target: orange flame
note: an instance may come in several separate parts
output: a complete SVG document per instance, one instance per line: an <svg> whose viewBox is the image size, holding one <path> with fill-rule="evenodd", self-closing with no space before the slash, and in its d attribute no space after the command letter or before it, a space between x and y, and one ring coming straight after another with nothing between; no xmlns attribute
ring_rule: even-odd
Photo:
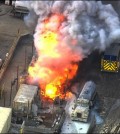
<svg viewBox="0 0 120 134"><path fill-rule="evenodd" d="M56 96L58 96L62 97L64 93L63 90L63 88L61 87L66 81L71 79L75 76L78 66L77 64L70 64L64 67L60 68L59 65L60 64L56 65L57 64L56 62L60 63L59 62L60 59L64 59L63 55L62 54L58 49L58 48L60 41L58 40L59 36L59 28L64 19L65 19L63 15L54 15L44 21L41 25L42 25L42 29L41 27L40 32L37 37L37 40L35 40L35 45L37 49L38 54L38 58L34 65L33 66L29 66L28 71L31 77L31 78L39 80L40 86L42 89L41 93L45 96L51 99L55 99ZM72 44L76 44L76 40L74 40L73 39Z"/></svg>

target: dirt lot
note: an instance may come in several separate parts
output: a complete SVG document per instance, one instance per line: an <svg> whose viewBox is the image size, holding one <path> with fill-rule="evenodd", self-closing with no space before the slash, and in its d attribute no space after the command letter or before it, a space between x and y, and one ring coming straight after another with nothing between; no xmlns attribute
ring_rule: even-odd
<svg viewBox="0 0 120 134"><path fill-rule="evenodd" d="M100 71L100 54L97 52L92 53L89 57L85 59L80 63L78 72L76 77L73 81L73 83L79 82L81 85L80 91L82 87L87 80L92 80L96 83L97 87L97 92L101 99L101 105L102 105L100 114L101 113L105 113L100 116L104 119L104 123L101 125L97 125L94 131L94 132L98 132L102 131L103 128L105 128L104 126L106 123L109 129L112 126L113 129L114 125L110 125L115 123L119 125L119 116L120 118L119 111L120 107L119 104L120 104L118 99L120 98L120 72L116 74L110 73L104 73ZM11 46L15 36L17 36L18 30L20 28L21 33L29 33L29 31L25 25L23 20L19 18L15 18L15 17L9 15L9 11L11 10L11 7L2 5L0 5L1 10L4 6L4 10L5 11L0 14L0 58L4 59L6 54ZM2 83L5 83L6 98L6 102L5 103L6 107L9 107L9 103L11 105L9 102L11 86L11 80L12 80L17 77L16 76L16 67L19 66L19 73L23 71L25 66L25 48L27 51L27 64L28 64L31 58L32 54L32 50L31 46L32 42L32 36L28 35L25 36L20 39L18 46L11 62L6 72L2 81ZM12 92L12 99L13 99L16 93L16 85L15 85ZM1 100L0 101L0 106L4 106L4 99L3 99ZM111 129L109 130L106 128L107 133L112 131Z"/></svg>

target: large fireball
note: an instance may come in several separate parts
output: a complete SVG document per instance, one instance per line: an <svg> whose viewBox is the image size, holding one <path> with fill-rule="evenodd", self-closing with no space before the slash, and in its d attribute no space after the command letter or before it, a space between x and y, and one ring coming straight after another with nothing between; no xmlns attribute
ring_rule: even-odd
<svg viewBox="0 0 120 134"><path fill-rule="evenodd" d="M77 64L70 62L71 60L71 56L73 55L68 55L70 54L66 53L66 49L69 53L70 50L67 48L65 43L63 43L60 32L60 27L64 19L65 19L63 15L54 15L43 21L43 23L37 29L37 31L35 35L35 44L37 51L38 58L36 62L35 62L33 66L29 66L29 67L28 71L32 80L32 81L37 80L40 85L42 91L41 91L45 97L49 98L54 100L57 96L61 97L64 94L62 85L67 81L71 79L75 76L77 69ZM74 46L76 42L75 38L74 40L71 40L71 44L72 42Z"/></svg>

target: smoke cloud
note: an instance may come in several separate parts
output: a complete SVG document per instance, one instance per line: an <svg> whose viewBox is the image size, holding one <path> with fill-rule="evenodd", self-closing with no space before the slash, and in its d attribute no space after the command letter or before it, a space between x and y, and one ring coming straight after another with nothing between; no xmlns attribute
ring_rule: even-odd
<svg viewBox="0 0 120 134"><path fill-rule="evenodd" d="M120 37L120 23L118 15L113 8L111 4L107 4L107 5L101 3L103 2L99 1L71 1L65 0L67 1L26 1L24 2L30 11L29 15L25 19L27 26L32 27L36 26L35 30L34 39L35 46L38 52L39 50L40 52L40 43L39 38L41 34L40 30L44 30L43 25L42 25L44 20L55 14L62 14L66 17L65 18L63 22L62 21L59 27L53 22L50 24L52 28L53 29L50 29L54 31L56 27L60 36L59 37L59 42L60 42L56 49L57 52L63 55L64 56L56 60L49 57L47 57L43 56L42 62L44 62L40 65L43 66L51 68L53 67L53 59L54 61L54 69L57 69L62 70L62 68L65 68L69 66L73 62L78 62L89 55L92 51L96 50L103 51L112 43L119 39ZM73 43L72 39L76 41Z"/></svg>
<svg viewBox="0 0 120 134"><path fill-rule="evenodd" d="M71 44L69 41L73 38L77 39L77 43L74 47L74 49L72 45L72 51L73 51L79 55L78 57L82 57L79 59L79 58L76 60L80 60L90 54L92 51L97 49L101 51L105 50L105 48L120 37L120 24L119 20L118 15L110 4L104 5L99 0L98 2L94 1L25 1L26 6L27 6L30 11L30 13L26 19L25 20L26 24L30 27L34 25L35 26L36 24L36 35L38 31L38 27L40 27L42 21L46 18L51 14L55 14L58 13L63 14L66 18L59 29L60 33L63 35L63 39L71 48ZM38 21L35 21L37 17Z"/></svg>

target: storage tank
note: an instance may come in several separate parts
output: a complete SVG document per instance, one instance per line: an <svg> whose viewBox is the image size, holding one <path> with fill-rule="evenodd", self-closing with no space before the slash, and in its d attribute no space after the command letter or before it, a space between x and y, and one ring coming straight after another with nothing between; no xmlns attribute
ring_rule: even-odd
<svg viewBox="0 0 120 134"><path fill-rule="evenodd" d="M12 109L10 108L0 107L0 133L8 133L11 123L11 121Z"/></svg>
<svg viewBox="0 0 120 134"><path fill-rule="evenodd" d="M36 86L24 84L21 84L17 93L14 99L13 104L13 109L17 111L18 110L25 112L29 112L30 114L31 110L32 102L33 102L35 97L37 94L38 87Z"/></svg>
<svg viewBox="0 0 120 134"><path fill-rule="evenodd" d="M94 82L92 81L87 81L84 86L79 96L79 99L83 99L81 98L88 100L88 101L92 100L93 95L96 93L96 86Z"/></svg>

